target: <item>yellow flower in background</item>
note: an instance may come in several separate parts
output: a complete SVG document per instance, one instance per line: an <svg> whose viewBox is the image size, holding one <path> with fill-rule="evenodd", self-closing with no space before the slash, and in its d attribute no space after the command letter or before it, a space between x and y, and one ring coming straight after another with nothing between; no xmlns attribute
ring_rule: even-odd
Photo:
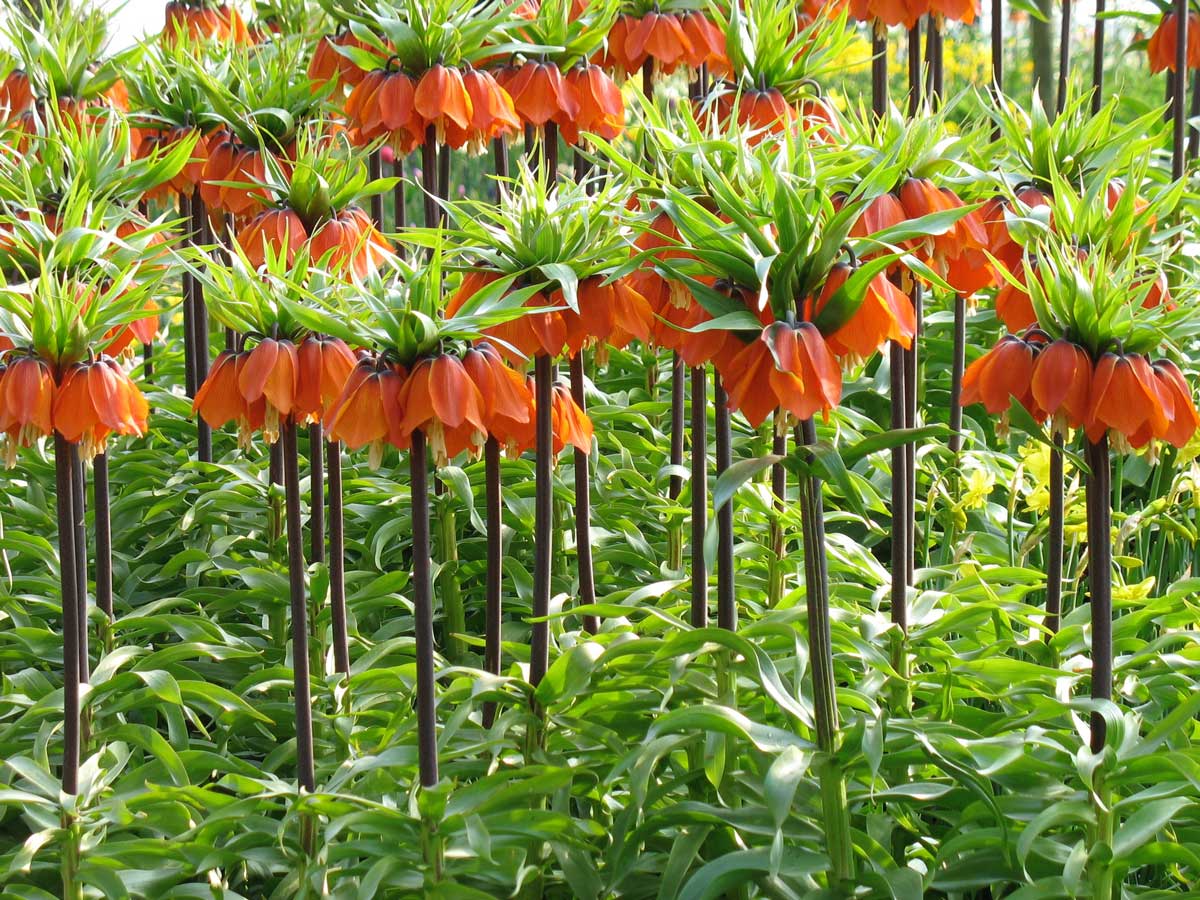
<svg viewBox="0 0 1200 900"><path fill-rule="evenodd" d="M1049 507L1049 476L1051 448L1046 444L1039 442L1028 442L1018 449L1023 469L1032 481L1031 485L1022 486L1022 491L1027 509L1034 513L1043 514L1047 512ZM1063 457L1064 481L1072 469L1069 459Z"/></svg>
<svg viewBox="0 0 1200 900"><path fill-rule="evenodd" d="M1139 583L1126 585L1114 585L1112 589L1112 599L1117 602L1124 602L1139 603L1145 601L1149 598L1157 580L1153 575Z"/></svg>
<svg viewBox="0 0 1200 900"><path fill-rule="evenodd" d="M1183 448L1178 451L1176 459L1176 464L1181 466L1195 459L1200 456L1200 430L1198 430Z"/></svg>
<svg viewBox="0 0 1200 900"><path fill-rule="evenodd" d="M966 489L961 501L962 508L967 510L983 508L995 486L995 475L989 471L978 468L972 470L967 478Z"/></svg>

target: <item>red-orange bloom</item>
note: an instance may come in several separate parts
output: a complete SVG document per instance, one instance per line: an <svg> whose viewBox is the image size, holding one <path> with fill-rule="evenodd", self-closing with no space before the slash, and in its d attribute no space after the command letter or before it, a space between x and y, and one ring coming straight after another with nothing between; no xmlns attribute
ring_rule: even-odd
<svg viewBox="0 0 1200 900"><path fill-rule="evenodd" d="M567 347L572 356L589 343L602 342L618 348L625 346L633 338L648 343L653 328L654 313L645 297L633 288L629 278L622 278L608 283L603 276L592 276L579 283L577 294L578 314L565 313L568 330Z"/></svg>
<svg viewBox="0 0 1200 900"><path fill-rule="evenodd" d="M165 9L165 22L161 37L167 44L173 44L181 34L192 40L210 39L248 45L251 41L250 32L239 12L226 4L190 3L185 0L169 0Z"/></svg>
<svg viewBox="0 0 1200 900"><path fill-rule="evenodd" d="M392 367L375 358L365 357L359 360L346 379L340 395L330 407L324 418L330 441L341 441L352 451L369 444L369 466L377 469L382 459L385 441L399 447L403 444L400 431L401 411L398 399L406 374L404 370Z"/></svg>
<svg viewBox="0 0 1200 900"><path fill-rule="evenodd" d="M951 228L939 235L930 235L915 242L917 254L940 274L947 272L947 261L958 256L966 250L980 250L987 246L988 240L984 223L977 213L970 213L957 221ZM965 205L953 191L947 188L939 188L927 178L909 178L898 188L898 198L907 219L916 219L935 213L960 209Z"/></svg>
<svg viewBox="0 0 1200 900"><path fill-rule="evenodd" d="M446 466L450 458L465 450L478 454L486 441L487 431L480 392L458 357L445 354L432 359L423 359L416 365L401 389L397 401L402 411L400 429L402 440L409 441L413 432L420 429L425 435L437 466Z"/></svg>
<svg viewBox="0 0 1200 900"><path fill-rule="evenodd" d="M960 22L968 25L973 24L980 11L979 0L929 0L929 12L934 15L941 14L945 19Z"/></svg>
<svg viewBox="0 0 1200 900"><path fill-rule="evenodd" d="M625 76L629 75L640 70L646 57L645 52L636 57L629 56L626 49L629 35L639 20L624 14L618 17L610 29L603 49L597 53L594 61L603 68L610 69Z"/></svg>
<svg viewBox="0 0 1200 900"><path fill-rule="evenodd" d="M573 121L580 112L580 104L574 88L564 77L555 63L530 62L524 64L506 81L505 87L511 96L516 112L525 123L540 128L550 121Z"/></svg>
<svg viewBox="0 0 1200 900"><path fill-rule="evenodd" d="M575 402L568 388L564 385L556 384L553 388L551 417L554 453L558 454L569 444L585 453L590 452L593 436L593 425L589 417Z"/></svg>
<svg viewBox="0 0 1200 900"><path fill-rule="evenodd" d="M249 446L253 432L262 427L264 421L266 401L261 397L253 404L247 403L239 387L239 373L246 363L248 353L223 351L215 360L203 384L198 388L193 404L193 412L198 413L211 428L217 429L232 421L237 423L239 434L239 445L245 448Z"/></svg>
<svg viewBox="0 0 1200 900"><path fill-rule="evenodd" d="M335 48L340 47L355 47L361 49L369 49L366 45L347 30L341 30L335 34L322 36L316 46L307 71L308 78L319 86L331 81L338 85L356 86L363 78L366 72Z"/></svg>
<svg viewBox="0 0 1200 900"><path fill-rule="evenodd" d="M717 77L723 77L730 73L730 64L727 54L725 34L702 12L694 10L681 14L680 23L683 32L690 45L684 56L687 66L695 71L706 64L710 74Z"/></svg>
<svg viewBox="0 0 1200 900"><path fill-rule="evenodd" d="M810 323L802 322L794 327L782 322L777 322L764 328L761 339L771 350L776 365L769 372L768 380L779 405L799 421L810 419L819 411L827 413L841 401L842 380L840 367L817 328Z"/></svg>
<svg viewBox="0 0 1200 900"><path fill-rule="evenodd" d="M1031 384L1032 395L1036 405L1051 417L1052 426L1058 433L1065 433L1067 428L1081 428L1087 417L1093 369L1090 355L1082 347L1061 338L1050 343L1039 352L1034 362Z"/></svg>
<svg viewBox="0 0 1200 900"><path fill-rule="evenodd" d="M27 73L23 70L18 68L11 71L0 83L0 107L3 111L4 117L9 119L17 117L31 107L33 100L32 88Z"/></svg>
<svg viewBox="0 0 1200 900"><path fill-rule="evenodd" d="M764 90L751 90L741 95L738 108L738 123L742 128L761 133L754 136L751 143L756 143L766 134L779 133L787 129L795 118L795 112L778 89L773 87Z"/></svg>
<svg viewBox="0 0 1200 900"><path fill-rule="evenodd" d="M446 123L446 141L456 150L466 146L474 153L482 152L488 142L495 138L515 135L521 129L521 121L514 106L513 98L491 73L473 68L463 72L463 83L471 102L471 119L468 127L460 127L452 121Z"/></svg>
<svg viewBox="0 0 1200 900"><path fill-rule="evenodd" d="M315 422L327 414L341 394L347 380L356 363L355 355L342 340L335 338L310 336L301 343L297 351L298 373L294 410L297 420L303 422Z"/></svg>
<svg viewBox="0 0 1200 900"><path fill-rule="evenodd" d="M1172 412L1171 424L1161 438L1177 448L1182 448L1190 441L1200 424L1200 418L1193 401L1191 391L1178 367L1170 360L1158 360L1151 365L1159 386L1159 397L1170 401Z"/></svg>
<svg viewBox="0 0 1200 900"><path fill-rule="evenodd" d="M378 230L367 213L358 207L350 207L338 212L316 228L309 241L309 250L311 258L316 261L321 261L333 271L340 271L359 279L365 278L394 256L394 252L389 241Z"/></svg>
<svg viewBox="0 0 1200 900"><path fill-rule="evenodd" d="M653 59L657 69L665 73L670 73L693 52L693 47L677 16L670 13L649 12L632 26L625 41L625 57L629 62L638 61L638 68L646 58Z"/></svg>
<svg viewBox="0 0 1200 900"><path fill-rule="evenodd" d="M533 442L534 399L525 377L505 364L499 353L488 342L482 342L475 347L467 351L463 358L463 367L479 391L482 411L489 435L512 452L528 441Z"/></svg>
<svg viewBox="0 0 1200 900"><path fill-rule="evenodd" d="M148 405L142 393L116 361L110 357L101 357L91 363L75 363L65 372L54 398L53 415L55 429L69 442L79 444L81 456L88 461L103 452L110 434L141 435L145 433L148 415Z"/></svg>
<svg viewBox="0 0 1200 900"><path fill-rule="evenodd" d="M10 468L14 463L18 448L32 446L35 441L51 433L53 426L53 409L56 387L52 371L46 360L33 356L21 356L8 364L0 376L0 430L7 435L6 463Z"/></svg>
<svg viewBox="0 0 1200 900"><path fill-rule="evenodd" d="M1144 445L1153 437L1165 438L1169 434L1174 412L1173 394L1168 394L1145 358L1139 354L1117 354L1109 352L1104 354L1096 364L1091 385L1088 418L1085 428L1089 441L1096 442L1110 429L1119 446L1122 440L1135 447Z"/></svg>
<svg viewBox="0 0 1200 900"><path fill-rule="evenodd" d="M458 69L437 64L426 71L417 83L413 99L414 108L428 126L434 126L438 142L445 142L448 126L452 124L466 130L470 125L473 113L473 105L464 83L462 74Z"/></svg>
<svg viewBox="0 0 1200 900"><path fill-rule="evenodd" d="M1003 337L994 348L968 366L963 378L961 404L965 406L981 401L990 414L1006 414L1014 396L1038 422L1046 417L1033 396L1031 387L1035 356L1041 345L1040 341L1026 340L1011 334Z"/></svg>
<svg viewBox="0 0 1200 900"><path fill-rule="evenodd" d="M577 113L572 117L564 113L554 119L567 143L572 145L579 142L581 132L593 133L606 140L611 141L620 135L624 128L625 112L624 102L620 90L604 70L596 65L582 64L569 70L566 76L566 87L572 91L578 102Z"/></svg>
<svg viewBox="0 0 1200 900"><path fill-rule="evenodd" d="M907 348L911 346L917 327L915 311L910 297L893 284L884 274L880 273L870 280L860 305L845 323L827 338L829 349L838 356L853 361L866 359L887 341L892 340ZM838 263L831 271L815 303L815 313L820 313L843 286L853 270L846 263Z"/></svg>
<svg viewBox="0 0 1200 900"><path fill-rule="evenodd" d="M262 185L266 179L266 167L262 152L242 145L229 133L213 136L210 142L208 157L205 161L200 189L202 198L209 209L228 212L236 217L246 216L257 204L268 202L267 190Z"/></svg>
<svg viewBox="0 0 1200 900"><path fill-rule="evenodd" d="M287 421L294 411L298 385L298 359L296 347L291 341L265 338L247 356L237 375L238 389L249 406L265 399L263 434L268 443L273 443L278 439L280 423Z"/></svg>
<svg viewBox="0 0 1200 900"><path fill-rule="evenodd" d="M257 268L265 264L269 249L274 256L285 255L287 264L291 265L308 238L303 222L294 210L285 207L268 209L259 214L237 234L237 240L250 263Z"/></svg>
<svg viewBox="0 0 1200 900"><path fill-rule="evenodd" d="M1166 69L1174 72L1176 68L1176 55L1178 31L1176 14L1172 11L1164 15L1155 31L1148 40L1147 51L1151 73L1157 73ZM1195 12L1189 12L1188 21L1187 45L1185 57L1187 68L1192 69L1200 68L1200 16Z"/></svg>

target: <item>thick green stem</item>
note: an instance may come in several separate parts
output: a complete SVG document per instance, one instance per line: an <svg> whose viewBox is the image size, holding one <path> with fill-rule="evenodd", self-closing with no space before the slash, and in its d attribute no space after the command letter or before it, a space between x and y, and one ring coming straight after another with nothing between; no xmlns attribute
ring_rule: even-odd
<svg viewBox="0 0 1200 900"><path fill-rule="evenodd" d="M443 644L448 659L455 663L463 661L466 653L466 647L461 636L466 633L466 620L462 592L458 574L457 517L454 509L451 505L451 495L445 495L439 505L438 528L438 552L442 564L438 578L444 618L444 629Z"/></svg>
<svg viewBox="0 0 1200 900"><path fill-rule="evenodd" d="M821 480L811 475L800 478L800 500L802 516L810 665L812 671L814 715L819 759L814 765L820 781L827 850L830 857L830 886L850 885L855 875L849 812L844 776L835 756L840 741L831 633ZM816 444L815 427L811 419L802 423L797 437L806 447Z"/></svg>

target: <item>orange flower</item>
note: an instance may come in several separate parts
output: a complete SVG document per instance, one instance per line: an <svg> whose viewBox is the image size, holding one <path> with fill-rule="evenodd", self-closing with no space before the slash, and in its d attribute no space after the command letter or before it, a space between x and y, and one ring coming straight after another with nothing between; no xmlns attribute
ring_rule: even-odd
<svg viewBox="0 0 1200 900"><path fill-rule="evenodd" d="M342 340L335 338L310 336L301 343L297 351L298 375L294 409L297 420L303 422L315 422L327 414L341 394L347 380L356 363L355 355Z"/></svg>
<svg viewBox="0 0 1200 900"><path fill-rule="evenodd" d="M1003 337L994 348L968 366L963 378L961 406L982 402L989 414L1001 414L1000 434L1005 431L1007 424L1007 412L1014 396L1038 422L1046 418L1031 391L1035 355L1043 342L1036 340L1027 340L1010 334Z"/></svg>
<svg viewBox="0 0 1200 900"><path fill-rule="evenodd" d="M17 450L22 447L30 447L38 439L51 434L53 426L53 407L56 390L53 374L47 361L35 356L21 356L7 365L0 376L0 430L7 435L6 463L9 468L14 464Z"/></svg>
<svg viewBox="0 0 1200 900"><path fill-rule="evenodd" d="M588 415L576 403L565 385L557 384L553 386L551 419L553 440L553 451L557 456L568 443L584 453L590 452L593 438L593 425Z"/></svg>
<svg viewBox="0 0 1200 900"><path fill-rule="evenodd" d="M630 27L624 50L626 60L632 63L636 61L636 66L631 67L630 71L640 67L645 59L652 59L658 70L669 74L693 52L693 47L677 16L670 13L649 12Z"/></svg>
<svg viewBox="0 0 1200 900"><path fill-rule="evenodd" d="M760 338L771 350L775 365L769 372L768 380L776 399L778 406L786 410L798 421L810 420L819 410L827 413L840 402L842 389L841 370L825 340L815 326L805 321L793 327L782 321L766 326Z"/></svg>
<svg viewBox="0 0 1200 900"><path fill-rule="evenodd" d="M1153 309L1162 306L1168 311L1173 311L1176 307L1171 295L1165 272L1159 272L1152 283L1142 305L1143 309Z"/></svg>
<svg viewBox="0 0 1200 900"><path fill-rule="evenodd" d="M498 271L486 269L473 269L464 273L460 285L447 304L446 311L446 317L453 317L469 299L482 290L502 277Z"/></svg>
<svg viewBox="0 0 1200 900"><path fill-rule="evenodd" d="M566 85L574 94L578 102L577 115L569 116L564 113L554 119L567 143L573 145L579 142L581 132L593 133L606 140L612 141L621 134L624 128L625 109L621 91L603 69L596 65L582 64L571 69L566 76Z"/></svg>
<svg viewBox="0 0 1200 900"><path fill-rule="evenodd" d="M251 405L265 399L263 434L268 444L278 440L280 423L286 421L294 411L298 385L298 359L296 347L291 341L265 338L249 353L237 374L237 386L247 404Z"/></svg>
<svg viewBox="0 0 1200 900"><path fill-rule="evenodd" d="M987 232L983 220L973 212L958 220L951 228L939 235L930 235L915 242L915 250L925 262L941 275L947 271L947 260L957 257L966 250L981 250L988 245ZM939 188L927 178L910 178L902 183L898 191L898 199L907 219L914 220L930 214L963 208L964 204L953 191L947 188Z"/></svg>
<svg viewBox="0 0 1200 900"><path fill-rule="evenodd" d="M428 126L433 125L438 142L445 143L448 126L452 124L466 130L470 125L473 113L473 105L464 83L462 75L458 69L437 64L426 71L421 77L415 89L413 101L415 110Z"/></svg>
<svg viewBox="0 0 1200 900"><path fill-rule="evenodd" d="M1119 450L1128 445L1143 447L1153 437L1164 438L1170 433L1174 409L1174 392L1169 392L1144 357L1139 354L1117 354L1109 352L1104 354L1096 364L1091 385L1089 409L1085 428L1089 441L1096 442L1109 430Z"/></svg>
<svg viewBox="0 0 1200 900"><path fill-rule="evenodd" d="M69 442L79 444L82 457L88 461L104 451L110 434L141 435L145 433L149 407L141 392L115 360L110 357L101 357L90 363L76 363L67 370L54 397L53 416L55 429Z"/></svg>
<svg viewBox="0 0 1200 900"><path fill-rule="evenodd" d="M1016 189L1016 196L1021 208L1014 210L1007 197L998 196L987 200L978 210L987 238L987 248L991 255L1011 272L1015 274L1022 270L1021 262L1025 249L1011 236L1006 219L1006 211L1012 210L1018 216L1025 216L1036 207L1049 206L1049 198L1045 193L1031 186Z"/></svg>
<svg viewBox="0 0 1200 900"><path fill-rule="evenodd" d="M261 151L243 146L228 132L213 136L202 174L201 196L210 211L225 211L237 217L246 216L258 203L269 201L265 188L261 186L266 179L266 167ZM232 186L218 182L234 183L247 186Z"/></svg>
<svg viewBox="0 0 1200 900"><path fill-rule="evenodd" d="M462 79L472 106L471 119L468 127L461 128L453 122L448 122L446 128L446 138L451 147L458 149L468 145L472 153L481 153L492 138L513 136L520 131L521 123L512 98L491 73L472 68L464 71Z"/></svg>
<svg viewBox="0 0 1200 900"><path fill-rule="evenodd" d="M628 15L624 14L618 17L610 29L603 49L598 52L594 60L597 65L627 76L640 70L646 57L644 52L636 57L629 56L626 49L629 36L638 20Z"/></svg>
<svg viewBox="0 0 1200 900"><path fill-rule="evenodd" d="M1088 414L1088 404L1093 368L1090 356L1082 347L1068 341L1060 339L1052 342L1039 352L1034 362L1031 384L1032 396L1037 406L1045 411L1051 417L1052 429L1064 435L1068 428L1081 428Z"/></svg>
<svg viewBox="0 0 1200 900"><path fill-rule="evenodd" d="M534 398L524 377L505 364L499 353L488 342L482 342L465 353L462 364L479 392L488 434L513 453L528 440L531 444L534 437Z"/></svg>
<svg viewBox="0 0 1200 900"><path fill-rule="evenodd" d="M461 360L454 356L444 354L432 359L423 359L416 365L401 389L397 401L402 411L400 428L401 438L407 443L413 432L419 429L425 433L437 466L446 466L450 458L465 450L477 456L486 441L487 433L480 391L468 374Z"/></svg>
<svg viewBox="0 0 1200 900"><path fill-rule="evenodd" d="M980 11L979 0L929 0L929 12L934 15L941 14L945 19L960 22L968 25L973 24Z"/></svg>
<svg viewBox="0 0 1200 900"><path fill-rule="evenodd" d="M771 374L775 364L770 348L764 340L757 339L743 346L721 370L730 410L742 412L752 427L757 428L778 408L778 401L771 383Z"/></svg>
<svg viewBox="0 0 1200 900"><path fill-rule="evenodd" d="M635 338L644 342L649 341L654 320L654 313L646 299L631 286L630 279L624 277L608 283L603 276L592 276L579 283L577 297L579 310L577 314L564 313L568 327L567 343L569 352L572 356L585 346L598 342L621 348Z"/></svg>
<svg viewBox="0 0 1200 900"><path fill-rule="evenodd" d="M398 447L402 445L400 429L401 413L398 398L406 374L403 369L390 367L374 357L364 357L358 361L347 377L339 396L329 408L324 418L330 441L340 441L353 451L369 444L369 464L372 469L377 469L382 460L385 441Z"/></svg>
<svg viewBox="0 0 1200 900"><path fill-rule="evenodd" d="M336 47L355 47L361 49L369 49L366 44L358 39L349 30L340 30L336 34L322 36L314 50L307 72L309 80L320 86L331 81L338 85L356 86L363 78L366 73L347 57L338 51Z"/></svg>
<svg viewBox="0 0 1200 900"><path fill-rule="evenodd" d="M848 236L860 239L903 223L907 218L904 208L895 194L889 192L880 195L869 202L851 228ZM844 201L844 196L834 197L834 207L840 209ZM869 254L865 258L887 252L884 248Z"/></svg>
<svg viewBox="0 0 1200 900"><path fill-rule="evenodd" d="M265 414L266 400L261 397L254 403L247 403L239 387L239 375L247 360L249 354L224 351L216 359L205 380L196 393L193 404L193 412L198 413L211 428L218 429L231 421L237 422L239 433L239 445L245 449L249 446L253 432L263 426Z"/></svg>
<svg viewBox="0 0 1200 900"><path fill-rule="evenodd" d="M1165 13L1157 28L1148 41L1147 50L1151 73L1157 73L1166 69L1174 72L1176 68L1176 53L1178 32L1176 15L1173 11ZM1200 16L1195 12L1189 12L1187 27L1186 66L1190 69L1200 68Z"/></svg>
<svg viewBox="0 0 1200 900"><path fill-rule="evenodd" d="M758 90L748 91L741 96L738 108L738 124L743 128L765 133L780 133L789 127L795 117L795 113L777 88L772 87L762 91ZM756 144L764 135L760 133L753 138L751 142Z"/></svg>
<svg viewBox="0 0 1200 900"><path fill-rule="evenodd" d="M530 312L484 330L484 334L496 340L499 345L499 351L510 364L518 364L538 354L543 354L555 357L562 353L568 339L567 310L561 298L549 299L540 292L530 297L523 305L527 309L547 309L542 312ZM461 296L465 293L461 287L457 295Z"/></svg>
<svg viewBox="0 0 1200 900"><path fill-rule="evenodd" d="M580 103L574 88L564 77L556 64L530 61L521 66L504 85L511 96L517 113L524 122L540 128L550 121L573 121L580 113Z"/></svg>
<svg viewBox="0 0 1200 900"><path fill-rule="evenodd" d="M395 255L390 243L377 229L367 213L358 207L350 207L336 213L315 230L309 241L310 257L317 262L329 254L325 263L332 271L345 271L353 277L361 280L375 271Z"/></svg>
<svg viewBox="0 0 1200 900"><path fill-rule="evenodd" d="M1200 418L1193 401L1191 391L1178 367L1170 360L1159 360L1152 364L1153 372L1158 381L1160 397L1170 401L1172 412L1172 418L1169 428L1160 437L1177 448L1182 448L1190 441L1200 424Z"/></svg>
<svg viewBox="0 0 1200 900"><path fill-rule="evenodd" d="M161 37L167 44L174 44L181 33L192 40L209 39L249 45L251 36L245 22L237 10L225 4L213 5L203 2L196 3L185 0L169 0L165 9L165 23Z"/></svg>
<svg viewBox="0 0 1200 900"><path fill-rule="evenodd" d="M1036 314L1027 287L1025 270L1023 266L1013 271L1013 277L1020 285L1015 285L1006 279L1000 286L995 296L996 312L1009 331L1018 332L1036 324Z"/></svg>
<svg viewBox="0 0 1200 900"><path fill-rule="evenodd" d="M109 342L104 348L106 353L116 358L120 358L133 347L135 341L143 345L152 344L159 332L158 309L153 300L147 300L143 308L151 314L124 325L116 326L110 330L106 336Z"/></svg>
<svg viewBox="0 0 1200 900"><path fill-rule="evenodd" d="M827 338L829 349L839 357L852 361L867 359L886 341L893 340L906 348L911 346L917 327L915 312L911 299L880 272L870 281L860 305L845 323ZM819 314L846 282L853 270L848 264L840 263L833 267L815 303L814 314Z"/></svg>
<svg viewBox="0 0 1200 900"><path fill-rule="evenodd" d="M866 9L866 15L862 16L862 20L877 18L890 28L900 24L907 30L912 30L923 15L929 11L929 0L867 0Z"/></svg>
<svg viewBox="0 0 1200 900"><path fill-rule="evenodd" d="M22 114L32 106L33 100L33 91L27 74L23 69L15 68L0 83L0 109L3 113L5 119L12 119Z"/></svg>
<svg viewBox="0 0 1200 900"><path fill-rule="evenodd" d="M294 210L285 207L268 209L259 214L237 234L237 240L250 263L256 268L265 264L269 248L272 254L279 255L282 251L286 251L286 261L289 266L294 263L297 254L302 248L308 237L303 222Z"/></svg>
<svg viewBox="0 0 1200 900"><path fill-rule="evenodd" d="M725 35L703 12L692 10L683 13L680 20L682 31L690 45L684 56L686 64L690 69L697 70L703 65L707 66L710 74L720 78L730 73L730 63L728 58Z"/></svg>

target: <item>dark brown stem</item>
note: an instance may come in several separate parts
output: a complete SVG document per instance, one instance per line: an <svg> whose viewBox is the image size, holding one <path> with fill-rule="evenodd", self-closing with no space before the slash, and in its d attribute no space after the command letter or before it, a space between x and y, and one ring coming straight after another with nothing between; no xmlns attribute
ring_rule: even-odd
<svg viewBox="0 0 1200 900"><path fill-rule="evenodd" d="M187 398L194 398L197 387L196 377L195 352L194 291L194 277L190 272L185 270L182 276L182 312L184 331L183 345L185 358L184 363L185 391ZM190 241L192 221L191 206L191 197L181 192L178 203L178 215L183 227L185 241Z"/></svg>
<svg viewBox="0 0 1200 900"><path fill-rule="evenodd" d="M324 514L325 510L324 489L323 427L319 421L308 425L311 500L310 505L310 524L311 560L316 563L326 562Z"/></svg>
<svg viewBox="0 0 1200 900"><path fill-rule="evenodd" d="M1087 483L1089 578L1092 632L1091 639L1092 666L1091 697L1098 700L1112 700L1113 674L1112 615L1111 472L1107 434L1097 442L1088 442L1086 452L1089 473ZM1098 754L1105 747L1106 723L1098 711L1091 712L1091 751Z"/></svg>
<svg viewBox="0 0 1200 900"><path fill-rule="evenodd" d="M954 297L954 310L951 385L949 423L951 433L948 439L948 446L952 454L957 456L961 450L962 442L962 424L963 416L961 400L965 365L966 315L966 300L961 294Z"/></svg>
<svg viewBox="0 0 1200 900"><path fill-rule="evenodd" d="M887 111L889 96L888 73L887 69L888 59L888 46L886 26L878 18L872 21L872 109L877 120L883 118Z"/></svg>
<svg viewBox="0 0 1200 900"><path fill-rule="evenodd" d="M495 138L492 143L494 172L497 178L494 198L498 203L506 188L502 180L509 178L509 157L507 143L504 138Z"/></svg>
<svg viewBox="0 0 1200 900"><path fill-rule="evenodd" d="M342 674L349 674L350 667L344 569L344 522L341 447L340 441L328 441L326 449L329 503L329 548L330 606L335 670Z"/></svg>
<svg viewBox="0 0 1200 900"><path fill-rule="evenodd" d="M207 378L209 368L209 329L207 309L205 302L202 281L193 278L192 285L192 304L194 351L194 381L197 391ZM208 219L205 204L197 187L190 202L191 226L191 239L193 243L207 243L207 231ZM212 462L212 439L211 430L203 418L197 416L197 457L200 462Z"/></svg>
<svg viewBox="0 0 1200 900"><path fill-rule="evenodd" d="M495 438L489 438L484 448L486 500L485 519L486 525L487 563L485 591L485 671L498 676L501 670L502 588L503 566L500 447ZM495 721L496 703L488 702L483 708L483 726L488 729Z"/></svg>
<svg viewBox="0 0 1200 900"><path fill-rule="evenodd" d="M371 196L370 201L370 214L373 222L377 228L382 230L384 226L383 197L378 193ZM373 181L382 178L382 157L380 149L376 149L368 155L368 177Z"/></svg>
<svg viewBox="0 0 1200 900"><path fill-rule="evenodd" d="M86 489L86 481L83 463L76 444L71 444L69 448L73 469L72 486L72 513L75 532L74 555L76 581L77 623L79 634L79 679L81 683L89 683L90 677L88 618L87 570Z"/></svg>
<svg viewBox="0 0 1200 900"><path fill-rule="evenodd" d="M552 428L552 402L553 366L551 358L545 354L539 354L535 360L535 438L536 442L535 475L535 555L532 615L543 620L532 623L530 673L530 681L535 687L545 675L548 665L549 623L543 619L548 615L551 584L553 495L552 473L553 455Z"/></svg>
<svg viewBox="0 0 1200 900"><path fill-rule="evenodd" d="M56 498L58 529L63 642L64 696L64 740L62 770L62 787L65 794L73 795L77 793L80 755L80 697L78 673L81 667L80 662L77 586L75 571L75 534L73 514L73 446L56 433L55 440Z"/></svg>
<svg viewBox="0 0 1200 900"><path fill-rule="evenodd" d="M737 631L738 617L735 589L733 503L731 498L715 511L718 531L718 542L716 562L717 576L717 618L719 627L732 631ZM714 368L713 379L714 394L716 469L716 477L720 477L732 464L732 438L728 402L720 374Z"/></svg>
<svg viewBox="0 0 1200 900"><path fill-rule="evenodd" d="M281 424L282 464L285 486L289 581L296 736L297 776L300 787L309 792L315 791L315 774L313 742L312 705L311 700L303 533L296 425L291 421Z"/></svg>
<svg viewBox="0 0 1200 900"><path fill-rule="evenodd" d="M671 404L670 465L675 468L682 467L685 431L684 421L685 409L685 366L682 358L676 350L672 355L671 382ZM669 498L673 500L678 498L682 490L682 477L674 473L670 476L668 494Z"/></svg>
<svg viewBox="0 0 1200 900"><path fill-rule="evenodd" d="M919 110L922 96L921 24L919 20L908 33L908 75L909 83L908 106L908 115L913 118Z"/></svg>
<svg viewBox="0 0 1200 900"><path fill-rule="evenodd" d="M691 609L690 620L693 627L700 628L708 626L708 574L704 551L704 540L707 524L708 507L707 496L707 375L704 366L691 368L691 565Z"/></svg>
<svg viewBox="0 0 1200 900"><path fill-rule="evenodd" d="M1059 69L1057 82L1056 105L1056 115L1062 113L1065 105L1070 64L1070 39L1072 0L1062 0L1059 54Z"/></svg>
<svg viewBox="0 0 1200 900"><path fill-rule="evenodd" d="M107 453L100 453L93 459L93 499L96 542L96 581L95 592L97 605L110 621L113 617L113 604L109 464Z"/></svg>
<svg viewBox="0 0 1200 900"><path fill-rule="evenodd" d="M1003 93L1004 49L1003 40L1003 11L1002 0L992 0L991 9L991 86L994 93L998 96Z"/></svg>
<svg viewBox="0 0 1200 900"><path fill-rule="evenodd" d="M576 448L574 455L575 521L580 604L587 606L594 604L596 600L590 526L590 489L591 485L589 453ZM570 359L570 383L572 398L581 409L586 409L583 358L581 351ZM591 613L583 615L583 627L590 635L599 632L599 618Z"/></svg>
<svg viewBox="0 0 1200 900"><path fill-rule="evenodd" d="M451 157L451 148L447 145L442 145L439 150L438 167L437 197L446 201L450 195ZM444 226L447 221L448 211L444 208L439 208L439 225Z"/></svg>
<svg viewBox="0 0 1200 900"><path fill-rule="evenodd" d="M1196 72L1192 80L1192 95L1189 119L1193 121L1200 117L1200 72ZM1200 128L1192 127L1190 131L1188 146L1188 160L1195 160L1200 153Z"/></svg>
<svg viewBox="0 0 1200 900"><path fill-rule="evenodd" d="M412 505L414 627L417 674L416 686L419 776L422 787L433 787L439 779L436 727L435 683L428 478L426 440L424 433L418 429L412 436L412 444L409 456Z"/></svg>
<svg viewBox="0 0 1200 900"><path fill-rule="evenodd" d="M143 380L147 383L152 383L154 372L154 350L153 341L143 344L142 351L143 360L142 371Z"/></svg>
<svg viewBox="0 0 1200 900"><path fill-rule="evenodd" d="M1104 16L1105 8L1105 0L1096 0L1094 22L1093 65L1093 84L1092 111L1093 115L1098 112L1102 104L1104 77L1104 60L1105 20Z"/></svg>
<svg viewBox="0 0 1200 900"><path fill-rule="evenodd" d="M1185 165L1185 133L1186 123L1185 112L1187 68L1187 51L1189 16L1189 0L1176 0L1175 6L1176 24L1177 28L1175 62L1176 88L1172 97L1172 116L1173 134L1172 157L1172 179L1177 180L1183 177Z"/></svg>

